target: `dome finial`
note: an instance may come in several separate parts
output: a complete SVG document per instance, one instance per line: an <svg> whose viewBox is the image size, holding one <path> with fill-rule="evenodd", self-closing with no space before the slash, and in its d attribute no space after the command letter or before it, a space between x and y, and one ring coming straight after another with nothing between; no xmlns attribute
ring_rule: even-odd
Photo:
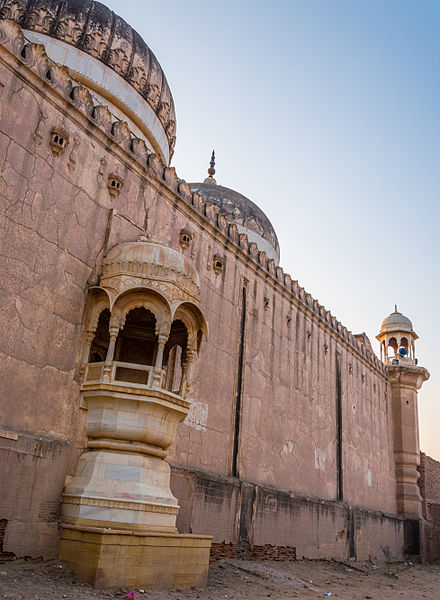
<svg viewBox="0 0 440 600"><path fill-rule="evenodd" d="M213 149L210 162L210 167L208 170L208 175L213 176L215 173L215 152Z"/></svg>
<svg viewBox="0 0 440 600"><path fill-rule="evenodd" d="M395 312L397 313L398 312L397 308L397 304L395 304Z"/></svg>
<svg viewBox="0 0 440 600"><path fill-rule="evenodd" d="M210 161L210 166L207 172L209 176L204 180L205 185L206 184L215 184L217 183L213 176L214 176L215 172L215 152L213 149Z"/></svg>

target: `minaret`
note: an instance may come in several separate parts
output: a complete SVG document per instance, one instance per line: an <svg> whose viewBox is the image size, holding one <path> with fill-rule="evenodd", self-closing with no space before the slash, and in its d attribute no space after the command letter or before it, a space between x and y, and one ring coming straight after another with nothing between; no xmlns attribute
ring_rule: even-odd
<svg viewBox="0 0 440 600"><path fill-rule="evenodd" d="M418 485L419 473L417 469L420 463L420 455L417 400L418 391L423 383L429 378L429 373L426 368L419 366L415 354L415 340L419 338L414 331L410 320L397 310L395 305L395 310L383 321L380 332L376 337L381 345L381 358L386 364L389 376L391 409L392 414L397 490L397 511L410 520L419 520L422 516L422 500Z"/></svg>
<svg viewBox="0 0 440 600"><path fill-rule="evenodd" d="M217 181L213 177L216 171L215 170L215 152L213 149L210 161L210 166L207 172L208 172L208 177L206 178L205 179L203 183L206 184L211 184L216 185Z"/></svg>

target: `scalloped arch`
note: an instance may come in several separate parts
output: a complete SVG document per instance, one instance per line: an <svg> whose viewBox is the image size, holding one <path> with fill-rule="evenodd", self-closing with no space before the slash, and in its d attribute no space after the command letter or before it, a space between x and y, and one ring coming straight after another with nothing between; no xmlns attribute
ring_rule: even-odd
<svg viewBox="0 0 440 600"><path fill-rule="evenodd" d="M205 318L202 312L198 306L191 302L185 301L178 304L175 308L172 317L173 320L180 319L186 326L190 335L196 336L197 347L197 352L200 352L200 343L202 341L197 339L199 330L200 330L207 341L208 337L208 326Z"/></svg>
<svg viewBox="0 0 440 600"><path fill-rule="evenodd" d="M157 291L150 288L139 287L127 290L118 295L114 300L111 307L112 319L114 318L118 324L119 328L123 327L128 312L134 308L143 307L151 311L154 315L156 319L156 334L163 334L168 335L170 330L172 319L172 312L171 307L167 299Z"/></svg>

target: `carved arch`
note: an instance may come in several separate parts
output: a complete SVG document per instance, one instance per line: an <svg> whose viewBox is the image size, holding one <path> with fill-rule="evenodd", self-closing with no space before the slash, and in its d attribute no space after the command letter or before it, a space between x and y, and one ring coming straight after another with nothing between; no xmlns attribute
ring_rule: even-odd
<svg viewBox="0 0 440 600"><path fill-rule="evenodd" d="M400 340L400 346L406 348L408 351L409 349L409 342L407 337L402 337Z"/></svg>
<svg viewBox="0 0 440 600"><path fill-rule="evenodd" d="M127 314L131 309L142 307L152 312L156 319L156 335L169 335L172 319L172 314L171 307L167 299L158 292L150 288L145 288L141 287L128 290L123 292L115 298L111 309L112 317L112 323L122 329L124 325Z"/></svg>
<svg viewBox="0 0 440 600"><path fill-rule="evenodd" d="M107 291L101 287L97 286L89 289L87 300L86 310L85 327L86 331L93 331L96 329L100 315L105 309L111 309L111 299Z"/></svg>
<svg viewBox="0 0 440 600"><path fill-rule="evenodd" d="M208 328L207 323L203 314L198 306L192 302L184 301L177 305L173 314L173 320L180 319L185 325L188 331L188 345L200 352L200 348L202 336L208 337Z"/></svg>

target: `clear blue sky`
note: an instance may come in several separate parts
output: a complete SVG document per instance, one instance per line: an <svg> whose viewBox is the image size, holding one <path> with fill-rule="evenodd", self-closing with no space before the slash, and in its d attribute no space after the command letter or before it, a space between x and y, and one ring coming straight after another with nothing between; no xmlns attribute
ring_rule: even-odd
<svg viewBox="0 0 440 600"><path fill-rule="evenodd" d="M177 144L173 163L180 177L192 182L204 179L213 147L217 156L217 181L248 196L266 212L278 233L281 249L281 265L354 333L366 331L373 344L383 318L393 311L394 304L411 319L419 337L416 348L420 363L428 368L432 375L419 394L421 449L440 460L440 363L439 268L440 115L440 0L251 0L224 0L215 3L198 0L165 0L161 2L104 0L106 4L135 27L154 51L167 76L175 100L177 116Z"/></svg>

